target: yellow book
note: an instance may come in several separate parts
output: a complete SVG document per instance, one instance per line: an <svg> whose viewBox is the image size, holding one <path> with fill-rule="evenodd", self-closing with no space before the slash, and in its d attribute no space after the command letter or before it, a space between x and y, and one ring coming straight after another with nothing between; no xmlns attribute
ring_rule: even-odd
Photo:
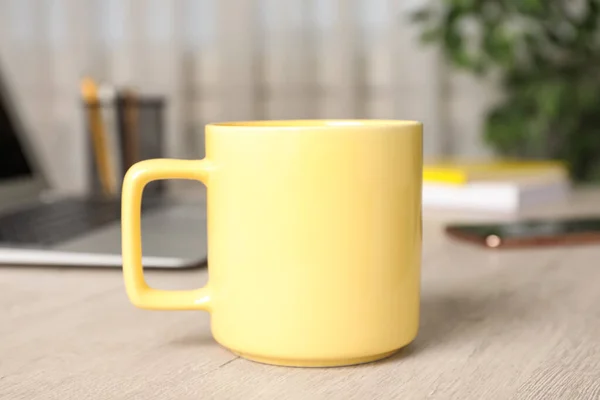
<svg viewBox="0 0 600 400"><path fill-rule="evenodd" d="M491 161L489 162L458 162L426 163L423 170L423 178L424 182L433 183L443 183L461 185L476 181L488 181L509 180L527 178L534 178L540 176L550 176L560 178L567 178L567 170L564 163L556 161Z"/></svg>

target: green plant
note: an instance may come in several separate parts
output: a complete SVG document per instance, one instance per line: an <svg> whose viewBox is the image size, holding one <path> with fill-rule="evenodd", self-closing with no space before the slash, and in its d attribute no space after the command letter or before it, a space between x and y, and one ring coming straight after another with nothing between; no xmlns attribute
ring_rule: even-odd
<svg viewBox="0 0 600 400"><path fill-rule="evenodd" d="M486 120L484 133L486 141L502 155L523 158L549 158L566 161L574 180L600 179L600 0L435 0L418 11L412 17L420 25L423 42L440 46L449 62L456 67L478 75L492 75L498 78L504 93L503 99L489 110Z"/></svg>

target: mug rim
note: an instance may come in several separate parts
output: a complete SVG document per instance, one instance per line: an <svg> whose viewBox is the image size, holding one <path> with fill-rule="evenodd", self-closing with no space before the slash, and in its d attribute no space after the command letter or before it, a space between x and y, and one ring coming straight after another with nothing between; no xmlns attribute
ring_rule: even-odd
<svg viewBox="0 0 600 400"><path fill-rule="evenodd" d="M318 129L330 130L339 129L354 129L375 128L394 129L404 127L422 127L423 123L415 120L370 119L283 119L279 120L257 120L229 121L209 123L205 127L224 128L234 128L272 130L295 130Z"/></svg>

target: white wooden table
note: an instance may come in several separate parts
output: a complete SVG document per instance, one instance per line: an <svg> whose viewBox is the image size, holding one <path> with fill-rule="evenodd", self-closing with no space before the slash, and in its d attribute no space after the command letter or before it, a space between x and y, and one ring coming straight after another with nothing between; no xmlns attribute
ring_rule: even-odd
<svg viewBox="0 0 600 400"><path fill-rule="evenodd" d="M490 251L450 241L440 231L447 214L429 212L425 221L421 330L416 341L394 357L381 362L353 367L322 369L302 369L267 366L239 359L213 342L209 329L209 316L201 312L153 312L133 308L126 299L120 270L102 270L0 267L0 399L189 399L322 399L596 399L600 398L600 246L504 251ZM149 271L149 283L165 288L186 288L202 285L206 280L205 269L186 271ZM600 214L600 192L581 191L569 206L541 208L537 214Z"/></svg>

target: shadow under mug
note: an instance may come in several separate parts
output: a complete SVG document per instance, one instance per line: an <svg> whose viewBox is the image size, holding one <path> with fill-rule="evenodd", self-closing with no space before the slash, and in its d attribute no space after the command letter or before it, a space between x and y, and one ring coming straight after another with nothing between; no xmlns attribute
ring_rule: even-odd
<svg viewBox="0 0 600 400"><path fill-rule="evenodd" d="M413 340L418 330L419 315L421 244L422 124L414 121L376 120L299 120L295 121L257 121L208 124L206 130L206 158L202 160L155 159L136 163L125 176L122 195L122 235L123 269L127 293L132 303L141 308L164 310L203 310L211 313L211 330L216 341L242 357L265 363L298 366L337 366L369 362L389 356ZM141 259L140 208L143 188L149 182L162 179L197 179L207 185L209 283L203 288L187 291L154 290L145 283Z"/></svg>

